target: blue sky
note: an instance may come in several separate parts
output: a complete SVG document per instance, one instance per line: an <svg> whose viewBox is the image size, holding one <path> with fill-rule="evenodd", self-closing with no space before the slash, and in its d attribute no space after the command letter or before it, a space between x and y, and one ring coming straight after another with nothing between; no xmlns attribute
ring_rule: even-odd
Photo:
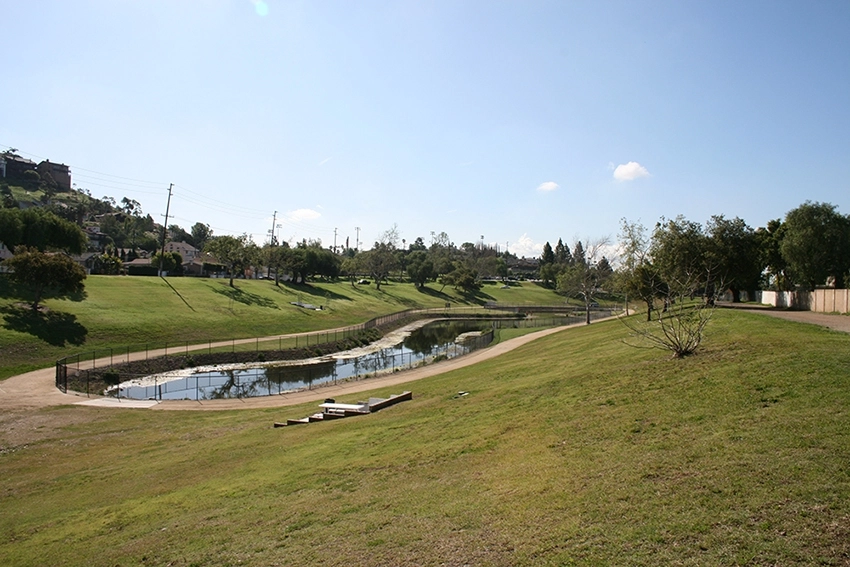
<svg viewBox="0 0 850 567"><path fill-rule="evenodd" d="M651 227L662 216L705 222L712 215L738 216L755 228L809 200L832 203L845 215L850 207L850 2L693 2L463 1L93 0L24 2L0 0L5 23L0 43L4 57L0 95L0 150L12 146L33 160L45 158L70 165L74 182L94 195L134 198L161 223L170 182L175 184L169 224L210 223L216 235L248 233L263 244L275 211L283 240L320 239L327 246L357 237L367 247L395 223L406 241L445 231L456 244L484 239L521 255L538 255L543 242L617 236L622 217Z"/></svg>

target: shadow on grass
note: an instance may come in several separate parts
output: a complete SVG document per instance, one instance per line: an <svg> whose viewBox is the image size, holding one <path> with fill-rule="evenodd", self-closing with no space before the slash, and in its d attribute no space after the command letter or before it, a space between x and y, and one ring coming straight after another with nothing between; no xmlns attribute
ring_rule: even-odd
<svg viewBox="0 0 850 567"><path fill-rule="evenodd" d="M308 283L280 282L280 288L284 288L295 294L300 293L316 297L338 300L346 300L351 301L350 297L333 292L333 291L315 287Z"/></svg>
<svg viewBox="0 0 850 567"><path fill-rule="evenodd" d="M35 311L28 307L6 306L0 309L3 315L5 328L19 332L30 334L54 346L81 345L85 343L87 332L87 328L78 322L75 315L56 311Z"/></svg>
<svg viewBox="0 0 850 567"><path fill-rule="evenodd" d="M426 295L443 300L447 302L455 301L455 298L441 291L430 288L426 286L418 287L417 291L425 295Z"/></svg>
<svg viewBox="0 0 850 567"><path fill-rule="evenodd" d="M480 304L491 302L497 300L492 296L479 289L480 290L462 292L462 295L467 301Z"/></svg>
<svg viewBox="0 0 850 567"><path fill-rule="evenodd" d="M188 302L179 292L179 291L172 286L165 277L160 277L168 286L184 303L190 309L194 312L195 310Z"/></svg>
<svg viewBox="0 0 850 567"><path fill-rule="evenodd" d="M210 288L213 292L226 297L234 301L247 305L253 305L266 308L275 309L280 309L275 301L269 298L248 292L236 287L222 286L212 286L211 284Z"/></svg>
<svg viewBox="0 0 850 567"><path fill-rule="evenodd" d="M31 303L33 295L31 290L26 287L11 281L5 274L0 274L0 299L11 299L16 298ZM80 302L84 300L88 297L87 293L84 288L78 292L68 293L59 293L52 289L48 288L42 294L41 301L53 298L57 298L68 299L75 302Z"/></svg>

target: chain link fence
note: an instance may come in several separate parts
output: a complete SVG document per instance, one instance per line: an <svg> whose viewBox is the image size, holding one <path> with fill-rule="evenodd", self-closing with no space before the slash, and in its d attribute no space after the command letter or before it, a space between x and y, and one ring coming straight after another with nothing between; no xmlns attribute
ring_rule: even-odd
<svg viewBox="0 0 850 567"><path fill-rule="evenodd" d="M452 342L436 346L425 352L393 348L388 348L354 358L334 360L322 360L296 365L272 365L261 367L206 371L191 374L165 373L158 375L133 375L122 373L122 382L107 389L106 394L114 397L151 400L204 400L238 398L279 395L346 381L355 381L463 355L490 345L494 338L494 329L467 338L460 344ZM88 372L82 372L79 377L86 380Z"/></svg>
<svg viewBox="0 0 850 567"><path fill-rule="evenodd" d="M539 328L574 324L584 321L584 315L555 315L566 310L564 306L531 306L527 305L470 307L449 307L444 308L407 310L374 318L360 324L335 329L252 339L233 339L229 341L208 341L207 345L184 342L165 342L160 345L152 344L91 350L66 357L56 362L55 386L63 392L71 390L93 394L127 380L149 375L156 372L134 373L129 370L131 363L157 360L180 367L215 359L219 362L261 362L283 354L304 354L304 359L322 353L322 348L332 348L350 341L358 342L372 340L378 335L378 329L402 325L408 321L424 318L486 318L491 321L492 329L519 328ZM591 313L593 320L613 314L611 310L599 309ZM549 311L553 316L541 317L531 314ZM199 397L202 387L196 383L193 387ZM155 384L156 394L148 397L159 397L160 384ZM501 318L493 313L497 310L506 314ZM274 393L283 392L280 385Z"/></svg>

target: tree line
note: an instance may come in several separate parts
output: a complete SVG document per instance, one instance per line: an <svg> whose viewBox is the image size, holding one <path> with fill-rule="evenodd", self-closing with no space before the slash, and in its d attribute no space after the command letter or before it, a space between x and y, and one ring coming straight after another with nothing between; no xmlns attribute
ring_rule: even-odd
<svg viewBox="0 0 850 567"><path fill-rule="evenodd" d="M596 293L604 291L626 295L651 305L672 287L689 287L692 294L711 295L717 286L729 291L736 302L746 293L751 299L757 289L789 290L828 285L841 288L850 284L850 217L840 214L834 205L808 201L765 226L754 230L743 219L714 216L704 225L681 217L659 220L651 232L643 226L623 219L616 247L606 239L576 241L570 248L559 238L554 248L546 241L535 274L543 284L564 294L583 298L589 307ZM432 234L430 244L419 236L408 244L395 225L384 232L368 250L344 249L341 253L305 239L294 245L273 241L260 247L247 236L214 235L208 224L196 222L188 232L178 225L161 226L133 199L94 198L85 190L71 192L63 202L48 201L44 207L21 210L4 201L0 213L0 240L16 251L21 246L40 251L52 249L78 253L86 249L86 237L78 228L95 224L105 242L103 254L94 259L95 270L104 273L120 273L122 262L131 261L144 251L161 270L179 270L181 257L161 251L162 241L185 242L213 257L231 279L253 268L278 282L285 275L301 283L317 277L332 280L345 276L353 283L362 276L370 277L378 287L393 277L409 280L421 288L432 281L472 295L486 278L507 278L515 256L479 242L455 245L446 233Z"/></svg>
<svg viewBox="0 0 850 567"><path fill-rule="evenodd" d="M743 293L753 299L757 290L810 290L820 286L846 288L850 283L850 216L840 214L834 205L807 201L786 214L785 218L772 220L764 227L753 229L742 218L729 219L722 215L714 215L703 225L680 216L673 219L660 219L651 231L639 223L622 219L617 247L610 247L607 240L576 242L572 251L560 239L554 248L547 241L540 259L539 275L544 284L563 290L575 286L577 267L590 266L596 287L604 287L642 297L671 286L686 286L711 294L717 286L731 294L733 301L740 301ZM602 252L615 250L619 261L616 272Z"/></svg>

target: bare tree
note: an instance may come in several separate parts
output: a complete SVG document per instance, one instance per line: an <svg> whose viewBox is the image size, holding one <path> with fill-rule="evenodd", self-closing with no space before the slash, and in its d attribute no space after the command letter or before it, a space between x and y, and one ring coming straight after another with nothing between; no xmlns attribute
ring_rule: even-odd
<svg viewBox="0 0 850 567"><path fill-rule="evenodd" d="M656 348L668 351L676 358L682 358L694 353L700 345L704 337L704 332L714 312L716 295L710 297L694 298L690 292L698 283L679 282L679 285L668 288L668 294L658 300L664 305L652 310L645 321L634 317L621 317L620 319L630 331L632 337L640 340L636 343L627 342L630 346ZM719 286L713 289L723 289Z"/></svg>
<svg viewBox="0 0 850 567"><path fill-rule="evenodd" d="M642 262L636 265L633 280L633 289L647 304L647 321L641 321L636 318L622 317L621 321L629 328L632 337L640 340L631 346L645 346L669 351L678 359L696 352L704 337L704 332L713 314L717 297L724 286L718 275L718 270L708 251L709 241L699 224L679 217L673 220L660 222L656 227L648 251Z"/></svg>

